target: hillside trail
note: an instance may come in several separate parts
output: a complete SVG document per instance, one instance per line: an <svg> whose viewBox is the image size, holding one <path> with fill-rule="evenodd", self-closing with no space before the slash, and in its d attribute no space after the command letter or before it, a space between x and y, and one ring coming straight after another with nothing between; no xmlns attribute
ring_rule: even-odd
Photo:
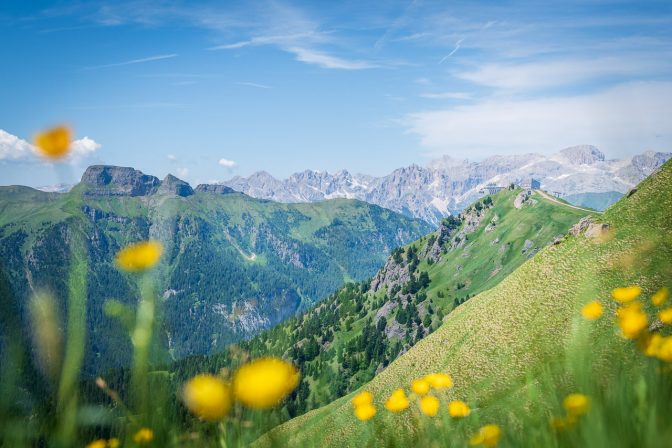
<svg viewBox="0 0 672 448"><path fill-rule="evenodd" d="M602 214L603 212L598 211L580 207L565 203L565 202L560 201L544 192L544 191L537 189L533 191L539 194L546 199L555 203L571 208L597 214Z"/></svg>

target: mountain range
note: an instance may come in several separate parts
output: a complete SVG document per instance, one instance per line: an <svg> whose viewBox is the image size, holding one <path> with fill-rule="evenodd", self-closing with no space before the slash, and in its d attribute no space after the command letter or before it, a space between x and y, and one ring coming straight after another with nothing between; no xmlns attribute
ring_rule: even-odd
<svg viewBox="0 0 672 448"><path fill-rule="evenodd" d="M114 299L124 307L133 306L139 298L135 277L121 272L114 264L114 255L127 244L148 239L160 240L165 250L156 279L163 310L161 334L173 359L193 354L220 351L230 343L251 336L278 323L327 296L346 281L360 281L376 273L393 249L417 238L432 229L427 223L358 200L338 199L318 203L286 204L253 198L221 185L200 185L193 189L189 184L169 174L163 181L132 168L98 165L87 168L79 184L66 193L48 193L21 186L0 187L0 275L4 271L25 328L30 328L27 305L34 294L48 287L61 310L67 310L68 273L77 262L87 271L87 301L84 313L87 329L86 366L89 375L103 368L128 365L131 348L117 321L106 313L108 300ZM72 247L81 248L81 253L71 253Z"/></svg>
<svg viewBox="0 0 672 448"><path fill-rule="evenodd" d="M332 174L322 171L307 170L293 174L288 179L280 180L263 171L257 172L248 177L237 176L221 183L253 197L289 203L302 202L313 202L336 198L360 199L437 225L442 218L460 211L483 194L481 190L489 183L505 186L534 178L541 182L541 188L565 196L569 202L602 210L606 208L672 157L672 153L648 151L624 160L609 159L595 146L581 145L564 149L553 155L529 154L490 157L478 162L444 157L430 162L426 167L416 165L400 168L385 176L379 177L351 173L345 170Z"/></svg>

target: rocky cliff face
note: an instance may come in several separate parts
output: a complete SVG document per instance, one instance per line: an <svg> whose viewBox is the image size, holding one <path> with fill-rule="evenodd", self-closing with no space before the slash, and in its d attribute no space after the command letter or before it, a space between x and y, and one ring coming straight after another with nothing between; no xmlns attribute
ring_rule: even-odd
<svg viewBox="0 0 672 448"><path fill-rule="evenodd" d="M195 191L204 193L223 194L230 194L237 192L231 188L224 185L216 184L200 184L196 187Z"/></svg>
<svg viewBox="0 0 672 448"><path fill-rule="evenodd" d="M446 216L459 213L464 207L482 195L479 191L489 182L502 186L532 178L540 180L543 189L560 192L567 195L586 193L626 192L650 174L672 156L668 153L647 152L627 160L608 160L598 148L588 145L581 145L565 149L554 155L529 154L491 157L479 162L472 162L445 157L432 161L425 167L414 165L398 169L384 177L374 177L341 171L335 174L307 170L293 175L284 180L276 179L266 172L256 173L249 177L234 177L223 184L254 197L286 202L312 202L339 197L360 199L370 203L376 204L437 225Z"/></svg>
<svg viewBox="0 0 672 448"><path fill-rule="evenodd" d="M177 178L169 173L164 179L157 190L157 194L163 194L174 195L184 197L194 194L194 191L188 183Z"/></svg>
<svg viewBox="0 0 672 448"><path fill-rule="evenodd" d="M95 196L144 196L155 193L158 189L161 182L156 177L144 174L140 171L129 167L123 167L100 165L95 165L87 168L81 179L81 184L85 185L87 194Z"/></svg>

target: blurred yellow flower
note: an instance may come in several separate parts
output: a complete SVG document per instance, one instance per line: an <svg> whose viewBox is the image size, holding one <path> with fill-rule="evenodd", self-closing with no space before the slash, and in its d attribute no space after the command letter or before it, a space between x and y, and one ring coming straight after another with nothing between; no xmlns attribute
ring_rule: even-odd
<svg viewBox="0 0 672 448"><path fill-rule="evenodd" d="M424 379L417 379L412 381L411 386L411 390L416 394L421 396L426 394L429 392L430 386L429 382L428 382Z"/></svg>
<svg viewBox="0 0 672 448"><path fill-rule="evenodd" d="M118 448L121 446L120 443L119 439L115 438L112 438L108 440L107 444L108 448Z"/></svg>
<svg viewBox="0 0 672 448"><path fill-rule="evenodd" d="M136 432L133 437L133 441L137 444L144 445L142 444L147 444L151 443L154 438L154 434L152 430L148 428L142 428Z"/></svg>
<svg viewBox="0 0 672 448"><path fill-rule="evenodd" d="M565 398L563 402L563 406L567 413L569 417L577 417L582 415L586 413L588 409L589 405L589 400L587 396L583 394L577 393L572 393Z"/></svg>
<svg viewBox="0 0 672 448"><path fill-rule="evenodd" d="M373 399L373 395L371 392L367 391L362 391L353 398L352 401L353 406L356 407L361 406L367 404L372 404Z"/></svg>
<svg viewBox="0 0 672 448"><path fill-rule="evenodd" d="M403 389L398 388L394 391L385 403L385 407L392 412L401 412L409 406L409 401Z"/></svg>
<svg viewBox="0 0 672 448"><path fill-rule="evenodd" d="M437 389L453 388L453 381L450 375L443 373L435 373L424 376L424 380L428 382L432 388Z"/></svg>
<svg viewBox="0 0 672 448"><path fill-rule="evenodd" d="M639 303L634 303L622 308L617 311L617 315L619 320L619 324L623 338L634 339L646 328L648 321L647 315L643 312Z"/></svg>
<svg viewBox="0 0 672 448"><path fill-rule="evenodd" d="M641 293L641 289L638 285L628 286L629 287L616 288L611 292L612 296L615 300L619 302L624 303L630 302L638 297Z"/></svg>
<svg viewBox="0 0 672 448"><path fill-rule="evenodd" d="M661 345L663 341L663 337L657 333L655 333L648 336L644 341L643 352L648 356L653 357L657 356Z"/></svg>
<svg viewBox="0 0 672 448"><path fill-rule="evenodd" d="M41 155L47 158L54 159L58 159L67 155L70 149L71 141L71 132L69 128L65 126L59 126L40 133L35 136L34 142Z"/></svg>
<svg viewBox="0 0 672 448"><path fill-rule="evenodd" d="M668 324L672 324L672 307L671 307L660 311L658 315L659 318L663 323Z"/></svg>
<svg viewBox="0 0 672 448"><path fill-rule="evenodd" d="M448 405L448 411L450 416L456 418L460 418L467 417L470 413L470 409L468 405L464 401L458 400L453 400Z"/></svg>
<svg viewBox="0 0 672 448"><path fill-rule="evenodd" d="M663 287L654 294L651 298L652 303L656 306L659 306L666 302L669 297L669 290L667 287Z"/></svg>
<svg viewBox="0 0 672 448"><path fill-rule="evenodd" d="M435 416L438 412L440 405L438 398L430 395L426 395L422 397L421 396L419 404L421 412L425 415L431 417Z"/></svg>
<svg viewBox="0 0 672 448"><path fill-rule="evenodd" d="M603 308L602 304L598 301L592 301L584 306L581 311L582 316L587 320L595 320L601 317L603 313Z"/></svg>
<svg viewBox="0 0 672 448"><path fill-rule="evenodd" d="M163 247L161 243L157 241L146 241L130 245L118 252L116 256L116 262L118 266L124 270L131 272L143 271L152 267L159 261L163 251Z"/></svg>
<svg viewBox="0 0 672 448"><path fill-rule="evenodd" d="M366 421L372 418L376 415L376 408L372 404L368 403L364 403L355 407L354 413L357 418L362 421Z"/></svg>
<svg viewBox="0 0 672 448"><path fill-rule="evenodd" d="M182 395L187 408L193 413L205 421L216 421L222 419L229 411L232 405L232 399L230 387L225 381L218 377L206 374L202 374L194 377L185 384Z"/></svg>
<svg viewBox="0 0 672 448"><path fill-rule="evenodd" d="M108 445L106 440L102 439L98 439L87 444L85 448L107 448Z"/></svg>
<svg viewBox="0 0 672 448"><path fill-rule="evenodd" d="M663 338L657 352L657 357L662 360L668 362L672 362L672 335L667 337Z"/></svg>
<svg viewBox="0 0 672 448"><path fill-rule="evenodd" d="M489 424L484 426L480 428L479 432L475 435L471 437L470 441L470 445L474 446L481 445L488 448L495 447L498 443L501 437L501 430L499 426L493 424Z"/></svg>
<svg viewBox="0 0 672 448"><path fill-rule="evenodd" d="M279 358L268 357L255 360L240 367L234 376L233 382L234 396L249 408L263 409L270 408L276 405L295 389L299 382L300 374L293 365Z"/></svg>

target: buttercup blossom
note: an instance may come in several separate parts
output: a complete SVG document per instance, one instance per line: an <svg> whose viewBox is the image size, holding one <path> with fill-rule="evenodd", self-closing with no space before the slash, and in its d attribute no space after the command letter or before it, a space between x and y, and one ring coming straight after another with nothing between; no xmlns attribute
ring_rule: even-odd
<svg viewBox="0 0 672 448"><path fill-rule="evenodd" d="M474 446L481 445L487 448L495 447L498 443L501 437L501 429L498 425L490 424L484 426L480 428L479 432L470 439L470 445Z"/></svg>
<svg viewBox="0 0 672 448"><path fill-rule="evenodd" d="M244 365L238 369L234 376L233 383L234 394L237 399L250 408L265 409L276 405L295 389L299 382L300 374L293 365L281 359L269 357L270 358L261 358Z"/></svg>
<svg viewBox="0 0 672 448"><path fill-rule="evenodd" d="M131 272L135 272L147 270L157 264L163 252L163 247L161 243L157 241L146 241L130 245L120 251L116 256L116 264L122 269Z"/></svg>
<svg viewBox="0 0 672 448"><path fill-rule="evenodd" d="M431 417L435 416L438 412L440 405L438 398L430 395L426 395L422 397L421 396L419 404L421 412L425 415Z"/></svg>
<svg viewBox="0 0 672 448"><path fill-rule="evenodd" d="M428 382L432 388L437 389L444 389L453 387L453 381L450 375L443 373L435 373L424 376L424 380Z"/></svg>
<svg viewBox="0 0 672 448"><path fill-rule="evenodd" d="M356 418L362 421L366 421L372 418L376 415L376 409L371 403L365 403L358 406L356 406L354 411Z"/></svg>
<svg viewBox="0 0 672 448"><path fill-rule="evenodd" d="M666 324L672 324L672 306L671 308L667 308L659 312L658 316L661 321Z"/></svg>
<svg viewBox="0 0 672 448"><path fill-rule="evenodd" d="M420 395L424 395L428 393L430 388L430 384L424 379L417 379L412 381L411 385L411 389L415 394Z"/></svg>
<svg viewBox="0 0 672 448"><path fill-rule="evenodd" d="M58 159L67 155L70 150L71 140L71 132L69 128L65 126L59 126L38 134L35 137L35 145L42 156L51 159Z"/></svg>
<svg viewBox="0 0 672 448"><path fill-rule="evenodd" d="M394 391L385 403L385 408L392 412L400 412L406 409L409 405L409 401L403 389L398 388Z"/></svg>
<svg viewBox="0 0 672 448"><path fill-rule="evenodd" d="M448 411L450 416L454 418L460 418L467 417L470 413L470 409L468 405L464 401L458 400L453 400L448 405Z"/></svg>
<svg viewBox="0 0 672 448"><path fill-rule="evenodd" d="M654 294L651 298L652 303L656 306L660 306L667 301L667 300L669 296L669 290L667 287L663 287Z"/></svg>
<svg viewBox="0 0 672 448"><path fill-rule="evenodd" d="M657 356L664 338L658 333L655 333L650 335L645 339L643 349L644 353L648 356L653 357Z"/></svg>
<svg viewBox="0 0 672 448"><path fill-rule="evenodd" d="M592 301L584 306L581 311L583 317L588 320L595 320L601 317L603 313L603 308L602 304L598 301Z"/></svg>
<svg viewBox="0 0 672 448"><path fill-rule="evenodd" d="M142 428L138 431L137 431L133 437L133 441L137 444L143 445L144 444L149 444L154 438L154 434L152 430L148 428Z"/></svg>
<svg viewBox="0 0 672 448"><path fill-rule="evenodd" d="M622 308L617 311L617 315L619 320L619 325L621 329L622 336L627 339L634 339L645 329L648 323L647 315L643 312L639 303L634 303Z"/></svg>
<svg viewBox="0 0 672 448"><path fill-rule="evenodd" d="M656 355L660 359L667 362L672 362L672 336L669 336L662 339L661 343Z"/></svg>
<svg viewBox="0 0 672 448"><path fill-rule="evenodd" d="M629 287L616 288L611 292L613 299L621 303L626 303L630 302L638 297L641 293L641 289L638 285L628 286Z"/></svg>
<svg viewBox="0 0 672 448"><path fill-rule="evenodd" d="M563 402L563 406L570 417L577 417L582 415L586 413L588 409L589 405L589 400L587 396L583 394L578 393L574 393L569 395L565 398Z"/></svg>
<svg viewBox="0 0 672 448"><path fill-rule="evenodd" d="M196 376L187 382L183 389L183 399L188 409L197 416L206 421L216 421L222 419L229 411L232 405L232 399L230 387L221 378L211 375L203 374Z"/></svg>
<svg viewBox="0 0 672 448"><path fill-rule="evenodd" d="M373 395L371 392L367 391L363 391L355 396L352 400L353 407L357 407L366 404L371 404L373 400Z"/></svg>

